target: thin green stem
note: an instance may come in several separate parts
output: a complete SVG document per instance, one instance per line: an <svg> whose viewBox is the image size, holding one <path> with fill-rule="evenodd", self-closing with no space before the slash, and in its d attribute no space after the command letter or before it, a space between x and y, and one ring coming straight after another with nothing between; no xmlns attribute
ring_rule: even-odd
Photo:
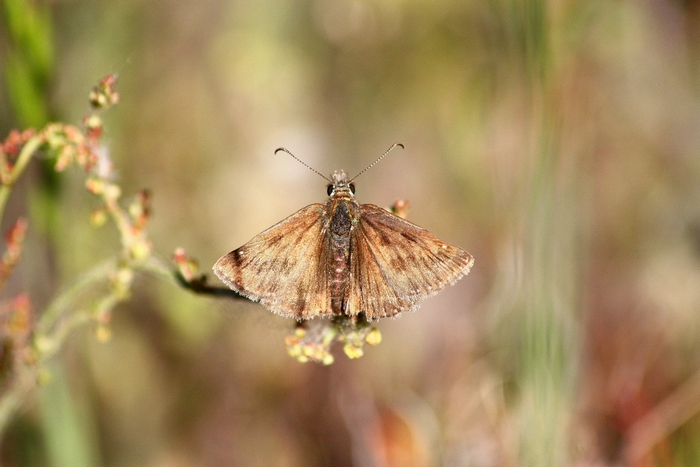
<svg viewBox="0 0 700 467"><path fill-rule="evenodd" d="M64 318L65 314L75 309L75 304L81 294L94 288L97 284L104 283L110 280L123 260L119 257L113 257L81 276L79 280L53 300L45 310L36 326L34 333L40 359L45 360L47 354L53 355L60 348L67 334L73 327L86 321L90 318L90 313L75 319L68 320L70 324L57 327L58 323ZM151 273L180 285L170 268L161 259L151 256L143 261L126 263L124 266L135 271L143 271ZM111 308L122 299L107 295L101 303L101 309Z"/></svg>
<svg viewBox="0 0 700 467"><path fill-rule="evenodd" d="M8 424L13 418L15 414L22 404L26 393L34 386L33 380L27 372L23 372L15 376L15 380L11 384L0 396L0 433L4 433Z"/></svg>
<svg viewBox="0 0 700 467"><path fill-rule="evenodd" d="M0 219L4 219L4 210L15 182L23 172L33 155L40 146L42 142L42 137L38 134L28 140L24 145L7 179L2 181L2 185L0 188Z"/></svg>
<svg viewBox="0 0 700 467"><path fill-rule="evenodd" d="M35 329L35 336L40 339L45 339L62 316L66 312L70 310L71 306L82 291L94 286L96 284L108 280L114 269L118 261L116 258L111 258L91 270L82 276L79 280L53 300L46 309L42 315Z"/></svg>

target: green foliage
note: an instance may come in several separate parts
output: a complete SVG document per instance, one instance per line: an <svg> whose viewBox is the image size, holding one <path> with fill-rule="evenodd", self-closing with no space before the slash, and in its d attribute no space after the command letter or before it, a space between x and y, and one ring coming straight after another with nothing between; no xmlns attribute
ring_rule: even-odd
<svg viewBox="0 0 700 467"><path fill-rule="evenodd" d="M3 17L11 44L5 62L4 76L9 97L19 123L24 127L37 127L43 125L49 119L46 103L46 89L54 61L51 21L48 6L42 2L34 2L27 0L3 0L4 13Z"/></svg>

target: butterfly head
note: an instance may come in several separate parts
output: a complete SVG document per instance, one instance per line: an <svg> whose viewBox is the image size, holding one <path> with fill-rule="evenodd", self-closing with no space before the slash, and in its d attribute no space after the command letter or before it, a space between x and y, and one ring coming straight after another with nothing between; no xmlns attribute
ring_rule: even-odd
<svg viewBox="0 0 700 467"><path fill-rule="evenodd" d="M331 183L328 185L327 192L328 196L339 199L354 199L355 187L352 182L361 175L376 164L397 146L403 148L403 144L399 143L395 143L381 156L359 173L349 180L345 172L341 170L333 173L330 179L325 176L292 154L288 149L281 147L275 150L275 154L279 152L285 152L303 165Z"/></svg>
<svg viewBox="0 0 700 467"><path fill-rule="evenodd" d="M328 185L327 194L335 198L354 198L355 188L354 184L348 181L346 173L341 170L333 173L331 177L332 183Z"/></svg>

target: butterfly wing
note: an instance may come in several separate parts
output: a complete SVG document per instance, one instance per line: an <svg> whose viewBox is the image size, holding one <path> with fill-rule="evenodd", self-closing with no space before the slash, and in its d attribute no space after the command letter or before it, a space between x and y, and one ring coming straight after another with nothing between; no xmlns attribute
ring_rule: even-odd
<svg viewBox="0 0 700 467"><path fill-rule="evenodd" d="M351 240L353 278L351 282L350 312L354 314L363 311L369 320L397 315L401 312L417 308L420 301L435 294L445 287L454 283L469 272L474 260L468 252L442 241L426 230L374 205L366 204L360 206L361 218Z"/></svg>
<svg viewBox="0 0 700 467"><path fill-rule="evenodd" d="M327 267L329 260L325 257L330 250L327 237L323 204L311 204L258 235L241 247L220 258L213 268L216 275L232 289L252 300L257 301L270 310L281 315L298 319L304 319L331 315L331 309Z"/></svg>

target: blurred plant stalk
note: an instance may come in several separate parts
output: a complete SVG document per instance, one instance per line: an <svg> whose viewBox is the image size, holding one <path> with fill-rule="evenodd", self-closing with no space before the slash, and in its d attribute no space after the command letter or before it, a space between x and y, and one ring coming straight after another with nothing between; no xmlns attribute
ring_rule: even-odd
<svg viewBox="0 0 700 467"><path fill-rule="evenodd" d="M523 89L529 110L526 114L527 143L523 150L524 166L521 190L516 199L516 230L519 236L514 239L522 266L519 284L508 320L513 320L506 341L514 337L516 342L515 374L518 396L517 415L517 465L548 467L570 465L573 460L571 431L575 417L575 390L579 368L580 347L578 329L575 323L580 312L581 276L576 259L586 246L580 242L585 226L582 205L587 199L581 192L578 176L577 158L567 147L568 109L562 109L555 59L551 38L550 7L546 2L526 0L512 3L510 13L519 27L520 51L519 58L527 85Z"/></svg>
<svg viewBox="0 0 700 467"><path fill-rule="evenodd" d="M75 164L87 173L85 189L102 200L102 207L94 211L89 220L97 227L112 219L120 235L121 251L82 276L75 284L53 298L36 320L29 294L23 293L0 304L0 338L4 344L2 359L6 364L0 377L2 388L0 395L0 436L32 390L46 378L42 368L45 362L59 350L73 328L87 322L95 323L95 334L99 341L107 341L110 337L111 312L115 305L129 298L134 276L137 271L146 270L174 280L169 267L152 255L152 246L147 234L147 227L150 214L150 194L142 190L126 208L120 204L121 188L112 181L112 168L107 149L99 143L103 132L102 122L99 113L118 103L119 96L116 90L116 76L108 75L100 81L90 93L91 112L83 119L83 129L63 123L50 123L40 130L12 131L0 148L0 219L4 216L6 204L17 180L22 176L33 157L40 151L54 162L54 170L60 172ZM24 235L28 227L26 219L16 220L6 236L5 250L0 263L0 288L4 287L22 253ZM84 297L100 289L97 285L109 283L106 293L92 299L92 303L84 304Z"/></svg>

